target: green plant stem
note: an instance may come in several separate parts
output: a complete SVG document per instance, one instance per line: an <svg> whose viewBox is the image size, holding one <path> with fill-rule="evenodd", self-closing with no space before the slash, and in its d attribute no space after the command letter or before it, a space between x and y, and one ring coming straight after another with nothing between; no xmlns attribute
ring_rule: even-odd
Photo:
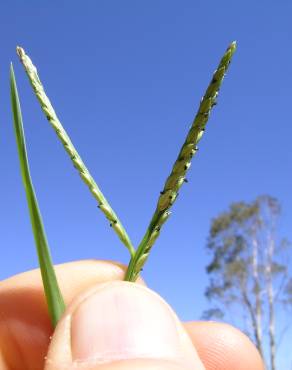
<svg viewBox="0 0 292 370"><path fill-rule="evenodd" d="M33 64L30 58L26 55L24 50L20 47L17 47L17 52L24 67L34 91L43 111L56 133L70 157L74 166L78 171L82 179L87 186L99 205L98 206L110 222L110 226L114 229L119 238L128 249L132 257L134 256L135 250L127 233L117 216L102 193L98 186L91 175L71 141L69 137L58 118L54 110L50 101L45 92L42 84L39 78L36 67Z"/></svg>
<svg viewBox="0 0 292 370"><path fill-rule="evenodd" d="M55 326L65 309L65 305L63 299L54 270L52 262L49 248L43 224L42 219L34 189L30 174L25 141L21 110L15 77L12 64L11 63L10 77L11 101L15 133L19 157L21 172L29 209L30 216L39 262L45 293L49 311L53 325Z"/></svg>
<svg viewBox="0 0 292 370"><path fill-rule="evenodd" d="M221 60L205 93L201 100L199 108L188 134L170 174L166 181L164 188L158 200L156 209L145 234L135 254L131 259L126 273L125 280L130 281L135 281L144 265L149 255L149 253L160 232L162 226L169 216L171 207L177 198L179 189L186 180L185 176L191 164L191 160L193 156L198 150L197 145L203 134L212 108L216 103L217 96L222 82L233 55L236 49L236 42L230 44Z"/></svg>

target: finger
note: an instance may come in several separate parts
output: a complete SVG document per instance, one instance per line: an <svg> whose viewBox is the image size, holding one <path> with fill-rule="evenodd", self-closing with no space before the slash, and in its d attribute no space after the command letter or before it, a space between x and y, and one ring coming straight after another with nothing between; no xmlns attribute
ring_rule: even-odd
<svg viewBox="0 0 292 370"><path fill-rule="evenodd" d="M17 275L1 282L0 284L0 369L14 369L18 370L35 369L43 369L44 359L53 330L49 317L46 303L43 291L41 276L39 270L35 270ZM56 271L63 295L67 304L70 303L74 296L93 285L104 282L123 279L125 268L120 265L103 261L88 260L68 263L62 265L56 266Z"/></svg>
<svg viewBox="0 0 292 370"><path fill-rule="evenodd" d="M204 368L192 343L187 333L173 311L161 297L146 287L131 283L118 281L103 284L99 284L85 292L75 298L58 324L50 345L45 370L76 369L102 369L106 370L137 369L184 369L203 370Z"/></svg>
<svg viewBox="0 0 292 370"><path fill-rule="evenodd" d="M185 327L204 365L207 370L245 370L249 369L256 370L264 370L264 365L258 351L249 338L237 329L227 324L212 322L191 322L183 324Z"/></svg>

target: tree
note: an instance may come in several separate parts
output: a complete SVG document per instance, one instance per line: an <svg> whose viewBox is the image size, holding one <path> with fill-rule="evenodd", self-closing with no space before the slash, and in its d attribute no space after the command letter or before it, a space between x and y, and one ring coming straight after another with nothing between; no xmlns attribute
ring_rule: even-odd
<svg viewBox="0 0 292 370"><path fill-rule="evenodd" d="M281 329L277 327L276 316L279 307L280 311L290 289L292 289L292 284L288 277L288 261L286 257L289 244L277 237L277 222L281 212L280 205L276 199L267 195L259 197L251 203L241 202L233 203L228 210L212 220L207 247L212 256L211 261L206 268L210 281L205 293L212 306L209 310L205 311L203 315L204 319L229 317L232 321L249 335L256 345L265 362L271 370L276 370L276 350L277 340Z"/></svg>

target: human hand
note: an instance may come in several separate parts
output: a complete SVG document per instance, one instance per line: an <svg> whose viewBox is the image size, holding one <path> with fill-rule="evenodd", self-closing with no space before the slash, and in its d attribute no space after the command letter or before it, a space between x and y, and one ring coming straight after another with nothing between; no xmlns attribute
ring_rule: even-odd
<svg viewBox="0 0 292 370"><path fill-rule="evenodd" d="M53 332L48 314L39 270L29 271L0 282L0 370L37 370L41 369L52 370L74 369L95 370L189 370L264 370L262 361L255 347L245 335L228 325L209 322L199 322L181 323L173 311L157 294L145 287L141 279L137 284L122 282L124 268L119 265L102 261L79 261L56 266L57 276L68 308Z"/></svg>

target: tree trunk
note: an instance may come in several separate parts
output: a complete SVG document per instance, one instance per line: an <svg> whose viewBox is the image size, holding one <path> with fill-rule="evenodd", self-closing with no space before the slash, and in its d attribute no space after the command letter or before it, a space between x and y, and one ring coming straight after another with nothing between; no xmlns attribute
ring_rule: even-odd
<svg viewBox="0 0 292 370"><path fill-rule="evenodd" d="M262 358L264 359L263 353L262 342L261 337L259 337L259 331L258 331L256 315L254 311L254 308L248 297L248 296L245 290L244 289L242 290L243 300L247 308L250 315L253 332L255 341L255 344Z"/></svg>
<svg viewBox="0 0 292 370"><path fill-rule="evenodd" d="M252 240L252 259L253 279L254 283L255 305L255 312L256 310L254 321L254 334L257 339L257 347L262 357L263 357L262 334L262 310L261 289L259 277L258 250L259 247L258 242L256 235L253 235Z"/></svg>
<svg viewBox="0 0 292 370"><path fill-rule="evenodd" d="M274 249L274 238L270 235L269 237L267 251L266 279L267 283L268 306L269 308L269 335L270 357L270 366L271 370L276 370L275 357L276 350L275 337L275 320L274 299L273 278L272 274L273 274L272 268Z"/></svg>

